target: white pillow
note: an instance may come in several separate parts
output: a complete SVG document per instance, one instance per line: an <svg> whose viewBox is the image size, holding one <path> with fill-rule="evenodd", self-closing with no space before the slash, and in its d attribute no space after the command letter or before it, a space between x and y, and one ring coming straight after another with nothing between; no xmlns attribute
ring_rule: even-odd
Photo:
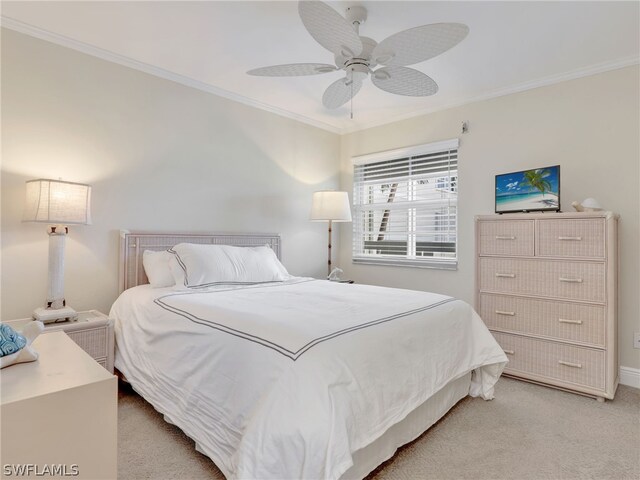
<svg viewBox="0 0 640 480"><path fill-rule="evenodd" d="M223 245L206 245L182 243L175 246L170 250L176 254L176 258L185 274L186 286L190 288L204 287L219 284L246 284L287 280L290 276L273 251L268 245L257 247L239 247Z"/></svg>
<svg viewBox="0 0 640 480"><path fill-rule="evenodd" d="M183 269L178 262L176 253L171 253L171 258L169 262L169 265L171 272L175 285L175 289L186 289L185 280L185 273Z"/></svg>
<svg viewBox="0 0 640 480"><path fill-rule="evenodd" d="M150 283L153 288L159 288L171 286L175 285L175 281L171 271L169 262L175 256L168 251L155 251L145 250L143 253L143 266Z"/></svg>

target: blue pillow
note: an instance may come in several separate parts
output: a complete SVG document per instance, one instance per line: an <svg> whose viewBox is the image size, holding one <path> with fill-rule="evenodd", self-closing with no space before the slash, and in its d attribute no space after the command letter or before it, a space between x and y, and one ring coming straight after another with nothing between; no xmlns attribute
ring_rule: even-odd
<svg viewBox="0 0 640 480"><path fill-rule="evenodd" d="M0 324L0 357L13 354L13 353L17 352L26 346L27 342L25 337L14 330L13 328L6 324Z"/></svg>

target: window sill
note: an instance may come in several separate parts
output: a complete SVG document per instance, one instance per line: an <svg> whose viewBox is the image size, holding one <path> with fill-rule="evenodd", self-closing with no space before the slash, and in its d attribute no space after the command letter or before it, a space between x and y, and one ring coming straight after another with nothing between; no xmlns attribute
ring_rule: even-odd
<svg viewBox="0 0 640 480"><path fill-rule="evenodd" d="M422 268L446 270L457 270L457 261L454 260L450 261L416 260L406 259L398 259L364 258L352 258L352 264L364 264L385 266L402 267Z"/></svg>

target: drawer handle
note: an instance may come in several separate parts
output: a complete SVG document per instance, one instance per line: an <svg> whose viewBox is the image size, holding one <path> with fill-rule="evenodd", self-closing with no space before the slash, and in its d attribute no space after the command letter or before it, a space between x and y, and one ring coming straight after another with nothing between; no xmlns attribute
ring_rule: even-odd
<svg viewBox="0 0 640 480"><path fill-rule="evenodd" d="M517 238L514 236L496 236L495 238L498 240L514 240Z"/></svg>
<svg viewBox="0 0 640 480"><path fill-rule="evenodd" d="M571 278L559 277L559 281L561 282L570 283L582 283L584 279L580 278Z"/></svg>
<svg viewBox="0 0 640 480"><path fill-rule="evenodd" d="M559 360L558 362L561 366L562 365L574 368L582 368L582 364L564 361L563 360Z"/></svg>
<svg viewBox="0 0 640 480"><path fill-rule="evenodd" d="M496 310L495 309L495 313L499 315L511 316L515 316L515 312L506 311Z"/></svg>
<svg viewBox="0 0 640 480"><path fill-rule="evenodd" d="M560 236L559 235L558 240L565 241L581 241L582 239L582 237L578 236L573 237L571 236Z"/></svg>
<svg viewBox="0 0 640 480"><path fill-rule="evenodd" d="M561 323L571 324L582 325L583 323L583 321L579 320L573 320L560 318L557 320Z"/></svg>
<svg viewBox="0 0 640 480"><path fill-rule="evenodd" d="M510 355L514 355L515 353L515 351L513 350L509 350L503 349L504 353Z"/></svg>
<svg viewBox="0 0 640 480"><path fill-rule="evenodd" d="M515 278L515 274L501 273L496 273L495 276L501 278Z"/></svg>

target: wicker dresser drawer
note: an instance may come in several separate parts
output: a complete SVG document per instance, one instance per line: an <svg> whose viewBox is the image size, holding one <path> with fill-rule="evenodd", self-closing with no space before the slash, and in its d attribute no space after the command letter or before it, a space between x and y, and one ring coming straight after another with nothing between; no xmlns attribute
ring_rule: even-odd
<svg viewBox="0 0 640 480"><path fill-rule="evenodd" d="M588 219L545 219L539 220L537 228L537 250L536 255L543 256L592 258L603 259L605 255L605 220L601 218L592 218Z"/></svg>
<svg viewBox="0 0 640 480"><path fill-rule="evenodd" d="M489 328L518 333L542 336L567 341L584 343L601 347L605 347L605 306L588 305L556 301L488 294L481 294L479 314Z"/></svg>
<svg viewBox="0 0 640 480"><path fill-rule="evenodd" d="M534 375L557 381L560 386L564 383L579 385L601 390L605 388L605 351L598 350L515 335L493 332L494 336L507 355L509 360L505 373L522 373Z"/></svg>
<svg viewBox="0 0 640 480"><path fill-rule="evenodd" d="M530 256L534 255L534 220L520 220L511 222L497 221L486 221L482 222L478 225L479 231L479 255L509 255Z"/></svg>
<svg viewBox="0 0 640 480"><path fill-rule="evenodd" d="M604 303L605 299L605 282L606 276L604 263L565 261L558 261L535 259L481 257L479 261L480 292L509 293L527 295L533 295L553 298L588 301Z"/></svg>

